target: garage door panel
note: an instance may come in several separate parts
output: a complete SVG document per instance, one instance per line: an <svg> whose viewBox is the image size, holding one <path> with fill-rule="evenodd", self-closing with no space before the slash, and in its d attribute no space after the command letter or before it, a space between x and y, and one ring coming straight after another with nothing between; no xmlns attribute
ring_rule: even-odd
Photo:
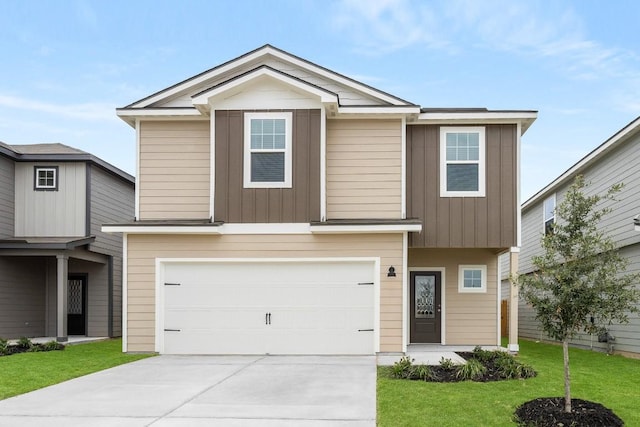
<svg viewBox="0 0 640 427"><path fill-rule="evenodd" d="M171 263L165 265L164 306L164 328L181 330L164 332L164 353L193 354L373 354L374 295L373 286L374 266L372 262L275 262L217 263Z"/></svg>

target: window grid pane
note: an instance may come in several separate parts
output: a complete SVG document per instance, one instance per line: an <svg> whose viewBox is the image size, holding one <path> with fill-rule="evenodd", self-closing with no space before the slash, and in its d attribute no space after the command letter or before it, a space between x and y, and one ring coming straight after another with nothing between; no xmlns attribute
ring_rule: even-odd
<svg viewBox="0 0 640 427"><path fill-rule="evenodd" d="M285 149L286 142L286 123L285 119L251 119L251 149L265 149L269 150L278 149Z"/></svg>
<svg viewBox="0 0 640 427"><path fill-rule="evenodd" d="M468 269L464 271L464 288L482 288L482 270Z"/></svg>

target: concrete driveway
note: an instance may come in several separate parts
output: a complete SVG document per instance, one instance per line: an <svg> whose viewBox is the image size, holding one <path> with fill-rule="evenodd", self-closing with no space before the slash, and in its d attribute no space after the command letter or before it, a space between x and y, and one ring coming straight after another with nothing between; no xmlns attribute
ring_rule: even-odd
<svg viewBox="0 0 640 427"><path fill-rule="evenodd" d="M158 356L110 369L16 397L0 401L0 426L39 426L43 425L86 426L258 426L375 426L376 400L376 359L372 356Z"/></svg>

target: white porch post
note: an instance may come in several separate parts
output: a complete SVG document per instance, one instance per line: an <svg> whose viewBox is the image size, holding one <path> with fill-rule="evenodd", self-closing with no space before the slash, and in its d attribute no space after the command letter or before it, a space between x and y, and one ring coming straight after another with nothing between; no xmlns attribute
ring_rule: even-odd
<svg viewBox="0 0 640 427"><path fill-rule="evenodd" d="M508 349L512 352L519 352L518 335L518 315L519 291L518 287L510 283L509 290L510 288L509 313L509 340ZM510 257L510 273L513 277L517 274L519 266L518 264L519 260L519 248L512 248L509 255Z"/></svg>
<svg viewBox="0 0 640 427"><path fill-rule="evenodd" d="M62 342L66 342L68 339L67 327L68 297L68 255L56 255L57 261L57 318L56 327L57 341Z"/></svg>

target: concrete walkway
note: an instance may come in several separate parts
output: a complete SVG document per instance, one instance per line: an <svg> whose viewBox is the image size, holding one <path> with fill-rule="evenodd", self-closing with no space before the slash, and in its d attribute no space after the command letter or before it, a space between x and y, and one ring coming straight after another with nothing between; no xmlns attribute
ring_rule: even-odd
<svg viewBox="0 0 640 427"><path fill-rule="evenodd" d="M154 426L158 427L197 426L267 426L346 426L350 427L375 426L376 400L376 360L374 356L335 357L331 356L159 356L124 365L12 398L0 401L0 426L12 426L16 427L50 425L79 426Z"/></svg>

